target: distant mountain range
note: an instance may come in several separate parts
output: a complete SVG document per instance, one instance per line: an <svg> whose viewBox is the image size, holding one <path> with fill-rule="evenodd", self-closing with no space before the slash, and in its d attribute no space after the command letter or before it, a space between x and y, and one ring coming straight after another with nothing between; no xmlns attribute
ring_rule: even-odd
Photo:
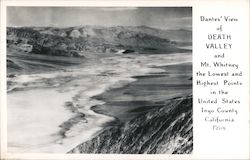
<svg viewBox="0 0 250 160"><path fill-rule="evenodd" d="M39 54L59 56L83 56L83 53L93 52L104 53L117 53L120 49L125 53L138 53L142 54L159 53L187 52L189 50L181 48L184 46L192 46L192 32L187 30L164 30L142 26L119 26L113 27L91 26L80 26L76 27L61 28L49 27L7 27L7 46L9 49L13 48L30 53Z"/></svg>

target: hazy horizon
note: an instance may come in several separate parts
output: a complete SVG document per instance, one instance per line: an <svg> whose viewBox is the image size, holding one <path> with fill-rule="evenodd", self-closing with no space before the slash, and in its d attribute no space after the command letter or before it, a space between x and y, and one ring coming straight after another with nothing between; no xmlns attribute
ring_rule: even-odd
<svg viewBox="0 0 250 160"><path fill-rule="evenodd" d="M121 26L145 26L154 28L167 29L181 29L192 30L192 7L7 7L7 27L55 27L62 28L80 26L102 26L106 27Z"/></svg>

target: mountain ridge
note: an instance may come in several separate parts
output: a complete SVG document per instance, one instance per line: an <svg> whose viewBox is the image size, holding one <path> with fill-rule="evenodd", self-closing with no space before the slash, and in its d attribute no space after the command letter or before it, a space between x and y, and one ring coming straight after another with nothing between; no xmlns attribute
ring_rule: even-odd
<svg viewBox="0 0 250 160"><path fill-rule="evenodd" d="M43 54L55 55L70 56L81 56L80 52L85 52L89 51L91 52L114 53L121 49L129 49L135 52L148 52L147 50L148 48L156 50L160 52L169 52L169 53L177 51L181 52L185 50L178 47L187 44L191 45L191 40L192 32L185 30L164 30L143 26L133 27L135 26L119 26L113 27L91 26L79 26L77 27L58 28L54 27L7 27L7 42L8 46L19 44L28 44L33 46L32 53Z"/></svg>

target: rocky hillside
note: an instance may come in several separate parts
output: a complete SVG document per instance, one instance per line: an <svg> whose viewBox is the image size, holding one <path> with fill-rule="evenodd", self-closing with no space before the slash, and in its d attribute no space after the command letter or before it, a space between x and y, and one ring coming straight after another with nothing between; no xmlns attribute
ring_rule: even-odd
<svg viewBox="0 0 250 160"><path fill-rule="evenodd" d="M191 153L193 149L192 105L192 96L187 96L189 97L183 98L173 99L169 101L162 107L154 108L146 113L134 119L129 121L124 124L120 124L110 127L92 139L77 146L72 150L68 153L113 153L136 154L182 154Z"/></svg>
<svg viewBox="0 0 250 160"><path fill-rule="evenodd" d="M183 30L163 30L147 27L146 26L130 27L119 26L115 27L87 26L81 26L77 27L60 28L48 27L7 27L7 48L17 48L26 52L37 54L53 55L58 56L83 56L83 53L89 52L110 53L115 53L122 49L126 53L136 52L139 53L161 53L184 52L188 51L180 48L183 46L191 45L192 34L191 31Z"/></svg>

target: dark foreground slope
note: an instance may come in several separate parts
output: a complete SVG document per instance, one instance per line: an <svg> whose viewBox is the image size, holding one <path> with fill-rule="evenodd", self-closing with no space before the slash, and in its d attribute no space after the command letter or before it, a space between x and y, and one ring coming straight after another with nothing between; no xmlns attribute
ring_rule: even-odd
<svg viewBox="0 0 250 160"><path fill-rule="evenodd" d="M193 149L192 112L192 96L187 96L189 97L183 98L173 99L166 102L163 107L154 108L150 110L146 113L135 118L123 124L123 123L108 128L98 135L92 139L81 144L77 146L72 150L68 153L113 153L136 154L145 154L143 153L152 154L184 154L191 153Z"/></svg>

